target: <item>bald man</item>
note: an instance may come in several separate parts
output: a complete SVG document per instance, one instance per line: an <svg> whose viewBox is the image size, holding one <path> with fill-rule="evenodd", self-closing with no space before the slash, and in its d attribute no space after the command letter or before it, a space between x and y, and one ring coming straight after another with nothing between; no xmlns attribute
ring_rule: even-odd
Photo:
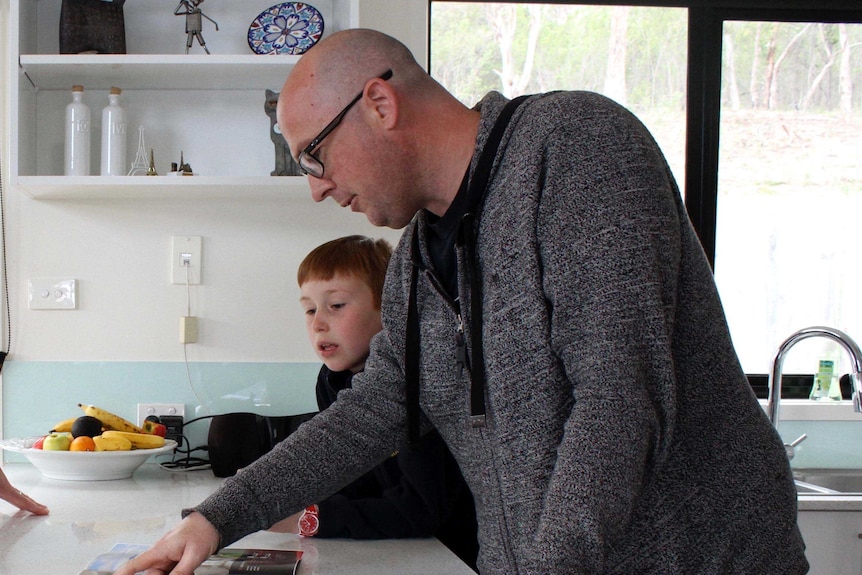
<svg viewBox="0 0 862 575"><path fill-rule="evenodd" d="M493 91L469 110L428 76L398 41L369 29L334 33L301 58L282 89L277 115L292 154L308 177L314 200L331 199L382 226L407 227L389 265L382 305L383 330L374 338L366 368L333 405L194 509L175 530L118 574L152 567L187 574L209 553L325 497L396 450L405 449L433 427L444 437L474 495L479 525L481 574L672 573L806 573L808 568L796 519L796 492L783 445L752 392L735 353L711 273L665 159L645 127L627 111L599 94L560 91L509 101Z"/></svg>

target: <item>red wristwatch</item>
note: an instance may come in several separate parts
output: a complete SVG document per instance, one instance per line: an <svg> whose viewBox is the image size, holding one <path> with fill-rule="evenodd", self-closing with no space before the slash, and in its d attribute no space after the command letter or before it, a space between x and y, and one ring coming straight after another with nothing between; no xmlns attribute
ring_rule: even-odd
<svg viewBox="0 0 862 575"><path fill-rule="evenodd" d="M299 530L299 535L307 537L312 537L318 533L319 527L319 507L315 504L307 507L301 515L298 522Z"/></svg>

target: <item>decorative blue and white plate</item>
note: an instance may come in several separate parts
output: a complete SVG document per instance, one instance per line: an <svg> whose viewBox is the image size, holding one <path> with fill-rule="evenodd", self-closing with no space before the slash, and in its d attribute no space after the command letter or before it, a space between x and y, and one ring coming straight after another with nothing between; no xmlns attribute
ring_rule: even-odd
<svg viewBox="0 0 862 575"><path fill-rule="evenodd" d="M248 44L256 54L299 55L311 48L322 36L324 29L324 21L322 15L315 7L303 2L285 2L271 7L259 14L250 25L248 33Z"/></svg>

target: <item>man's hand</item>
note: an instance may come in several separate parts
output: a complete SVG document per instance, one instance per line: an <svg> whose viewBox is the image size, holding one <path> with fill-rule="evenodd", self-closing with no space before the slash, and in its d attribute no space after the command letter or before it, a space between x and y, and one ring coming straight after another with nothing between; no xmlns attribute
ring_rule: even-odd
<svg viewBox="0 0 862 575"><path fill-rule="evenodd" d="M114 575L131 575L145 571L149 574L193 575L195 569L206 559L218 549L219 535L215 527L200 514L195 512L189 515L174 528L166 534L149 550L137 556L116 571Z"/></svg>

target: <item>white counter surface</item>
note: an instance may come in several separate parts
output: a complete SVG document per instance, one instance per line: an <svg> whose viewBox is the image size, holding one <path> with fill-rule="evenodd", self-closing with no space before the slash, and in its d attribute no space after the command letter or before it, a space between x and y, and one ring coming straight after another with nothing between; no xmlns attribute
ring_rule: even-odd
<svg viewBox="0 0 862 575"><path fill-rule="evenodd" d="M166 471L154 464L145 464L130 479L109 481L62 481L43 478L37 469L27 463L9 463L2 468L13 484L50 508L49 516L37 517L21 512L4 501L0 501L0 575L20 575L77 574L93 558L108 551L115 543L153 543L180 520L180 509L197 504L217 488L222 481L207 470L186 472ZM303 575L402 575L414 573L425 575L469 575L473 572L436 539L418 539L371 541L303 538L294 535L259 532L237 542L232 546L304 550L304 554L299 573Z"/></svg>
<svg viewBox="0 0 862 575"><path fill-rule="evenodd" d="M858 495L838 494L840 495L827 495L820 494L816 495L798 495L798 511L862 511L862 496Z"/></svg>

